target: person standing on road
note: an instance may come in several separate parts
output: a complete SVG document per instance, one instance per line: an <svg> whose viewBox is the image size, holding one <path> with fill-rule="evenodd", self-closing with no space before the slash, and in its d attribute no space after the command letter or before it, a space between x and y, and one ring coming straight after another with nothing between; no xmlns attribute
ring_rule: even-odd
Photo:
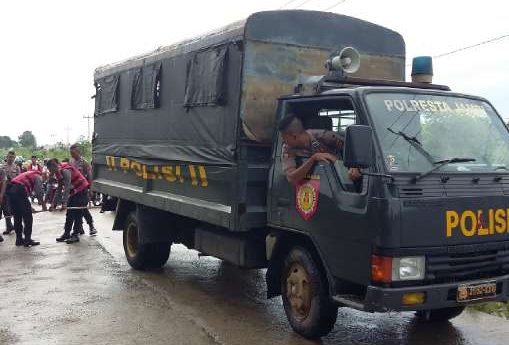
<svg viewBox="0 0 509 345"><path fill-rule="evenodd" d="M74 224L83 218L83 209L85 209L88 203L87 190L89 186L89 182L74 166L69 164L59 165L57 159L52 159L47 162L47 167L50 173L50 176L55 176L61 185L63 184L64 188L62 203L62 211L66 209L66 218L64 228L64 233L55 240L58 242L65 242L69 244L72 243L79 242L79 234L76 232L71 233Z"/></svg>
<svg viewBox="0 0 509 345"><path fill-rule="evenodd" d="M0 166L0 204L3 204L4 196L5 198L6 182L7 182L6 177L5 171L2 166L1 168ZM4 240L2 236L0 234L0 242L3 242ZM1 212L0 215L1 217Z"/></svg>
<svg viewBox="0 0 509 345"><path fill-rule="evenodd" d="M14 218L14 224L16 235L16 246L24 245L25 247L29 247L38 245L41 243L33 240L31 236L32 232L33 217L32 215L33 209L28 197L34 193L43 211L47 210L46 205L43 201L42 174L39 170L32 170L21 174L12 179L9 188L7 192L9 200L10 209Z"/></svg>
<svg viewBox="0 0 509 345"><path fill-rule="evenodd" d="M16 155L14 151L9 151L6 158L5 164L1 167L5 171L6 179L6 189L10 184L12 179L21 173L19 166L15 164ZM7 195L4 195L3 201L0 204L0 218L2 213L4 214L6 225L6 229L2 234L6 235L10 234L14 229L10 210Z"/></svg>
<svg viewBox="0 0 509 345"><path fill-rule="evenodd" d="M91 167L90 163L85 160L81 155L81 150L79 144L73 144L70 148L70 153L71 157L70 164L80 171L80 172L87 180L90 186L92 182L92 174ZM88 209L83 209L83 215L89 227L89 235L93 236L97 234L97 231L94 225L93 217ZM84 234L82 218L76 225L75 231L79 231L80 234ZM90 193L88 189L87 192L88 200L90 200Z"/></svg>

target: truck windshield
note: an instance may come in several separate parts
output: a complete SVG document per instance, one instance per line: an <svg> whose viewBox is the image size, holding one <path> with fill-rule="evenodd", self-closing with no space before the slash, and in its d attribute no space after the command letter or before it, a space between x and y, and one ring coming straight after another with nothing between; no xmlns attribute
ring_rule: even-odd
<svg viewBox="0 0 509 345"><path fill-rule="evenodd" d="M381 145L388 170L394 172L415 172L419 173L433 169L435 162L461 157L469 157L469 160L461 160L442 165L435 170L461 172L509 172L509 137L507 129L492 107L484 101L454 96L408 93L370 93L365 98Z"/></svg>

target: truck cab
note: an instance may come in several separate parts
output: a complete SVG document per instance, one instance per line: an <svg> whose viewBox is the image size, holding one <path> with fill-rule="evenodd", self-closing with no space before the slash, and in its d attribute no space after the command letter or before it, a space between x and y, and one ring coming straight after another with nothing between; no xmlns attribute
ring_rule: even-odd
<svg viewBox="0 0 509 345"><path fill-rule="evenodd" d="M290 112L301 119L306 128L345 132L344 153L333 163L316 163L303 181L296 185L289 184L281 164L282 137L278 132L274 138L273 162L270 175L268 224L275 230L272 234L275 243L283 243L288 232L307 237L295 261L280 268L283 282L271 289L271 270L276 268L269 266L269 294L286 294L287 314L294 328L302 327L299 320L312 311L313 276L304 257L315 263L316 267L326 279L322 281L321 289L328 289L329 298L338 305L374 312L415 310L422 317L435 320L448 319L458 315L467 304L482 300L505 301L509 300L509 258L508 195L509 140L507 127L492 105L486 99L451 92L439 86L396 83L392 86L380 86L374 81L372 86L349 86L329 90L316 95L282 97L279 102L280 119ZM355 184L347 178L347 167L363 167L363 180ZM300 157L297 161L303 162L310 157Z"/></svg>

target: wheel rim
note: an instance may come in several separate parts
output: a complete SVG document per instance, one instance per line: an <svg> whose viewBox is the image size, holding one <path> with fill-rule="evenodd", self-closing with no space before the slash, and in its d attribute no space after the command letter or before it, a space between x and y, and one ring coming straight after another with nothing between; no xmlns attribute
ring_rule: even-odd
<svg viewBox="0 0 509 345"><path fill-rule="evenodd" d="M127 253L130 257L134 257L137 255L138 251L138 233L137 226L133 223L129 223L129 224L126 230L126 240Z"/></svg>
<svg viewBox="0 0 509 345"><path fill-rule="evenodd" d="M303 266L299 263L293 263L288 271L286 282L287 283L286 296L291 308L291 311L293 315L297 320L302 321L306 319L309 314L311 306L311 289L309 275Z"/></svg>

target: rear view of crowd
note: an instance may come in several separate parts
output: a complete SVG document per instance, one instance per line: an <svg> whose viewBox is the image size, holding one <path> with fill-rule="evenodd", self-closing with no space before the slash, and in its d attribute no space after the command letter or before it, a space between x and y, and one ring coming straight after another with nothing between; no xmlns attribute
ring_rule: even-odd
<svg viewBox="0 0 509 345"><path fill-rule="evenodd" d="M14 231L16 235L15 245L29 247L41 244L32 238L33 213L37 212L32 205L36 198L43 211L52 211L58 208L66 212L66 218L64 226L64 233L55 241L70 243L79 242L79 235L84 234L83 223L84 217L89 227L90 236L96 235L97 231L94 226L93 219L87 207L90 196L89 189L92 177L91 166L81 155L80 147L75 144L69 148L71 159L60 162L56 159L46 159L42 162L35 156L25 165L17 159L15 151L9 151L0 169L0 217L5 216L6 230L2 233L7 236ZM4 240L0 234L0 243Z"/></svg>

